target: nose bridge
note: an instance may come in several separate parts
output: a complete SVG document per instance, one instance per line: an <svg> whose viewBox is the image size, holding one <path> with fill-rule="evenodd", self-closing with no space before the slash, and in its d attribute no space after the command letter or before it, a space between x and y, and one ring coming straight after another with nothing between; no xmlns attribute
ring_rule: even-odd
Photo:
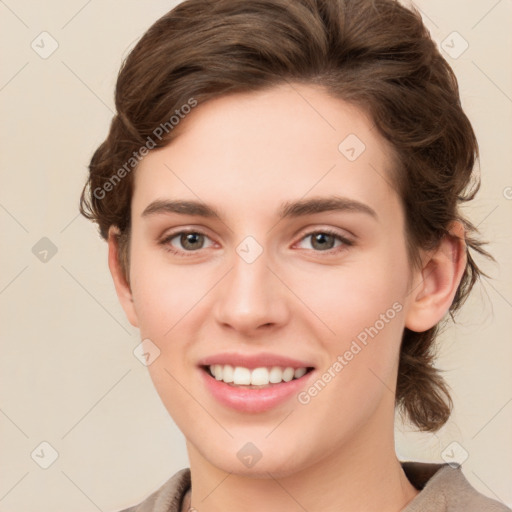
<svg viewBox="0 0 512 512"><path fill-rule="evenodd" d="M278 279L273 275L272 264L264 247L252 237L246 237L236 248L232 258L232 269L224 280L217 302L216 313L217 320L223 324L227 324L238 330L247 330L256 329L262 325L282 323L286 318L287 309L285 303L284 291Z"/></svg>

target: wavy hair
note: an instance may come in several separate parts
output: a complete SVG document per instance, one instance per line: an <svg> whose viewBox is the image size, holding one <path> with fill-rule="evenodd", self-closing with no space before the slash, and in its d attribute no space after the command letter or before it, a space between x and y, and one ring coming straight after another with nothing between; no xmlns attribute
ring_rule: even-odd
<svg viewBox="0 0 512 512"><path fill-rule="evenodd" d="M462 109L456 77L430 36L417 10L406 8L394 0L186 0L155 22L142 37L124 61L118 76L115 93L116 112L105 140L95 151L89 165L89 176L80 198L80 213L98 224L100 235L106 240L111 224L119 228L120 262L129 283L130 204L133 191L133 172L128 172L104 194L106 184L152 136L156 127L162 126L193 97L199 103L225 94L260 90L287 82L322 85L329 94L356 106L369 115L379 132L393 148L396 163L392 178L401 199L405 214L408 251L411 263L417 266L419 250L436 247L454 220L462 221L466 232L467 264L450 310L450 317L461 306L482 273L472 256L471 251L493 258L483 247L475 227L460 211L460 204L472 200L481 185L473 167L478 159L478 144L470 122ZM400 355L395 404L420 430L436 431L448 420L452 406L449 390L434 362L439 324L424 332L404 330ZM155 146L162 147L172 140L174 132L170 128Z"/></svg>

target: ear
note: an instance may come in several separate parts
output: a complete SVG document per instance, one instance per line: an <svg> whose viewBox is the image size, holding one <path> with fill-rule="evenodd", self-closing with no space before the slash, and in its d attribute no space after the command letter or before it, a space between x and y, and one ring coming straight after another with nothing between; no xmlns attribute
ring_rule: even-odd
<svg viewBox="0 0 512 512"><path fill-rule="evenodd" d="M110 226L108 234L108 264L114 283L117 295L120 302L130 323L135 327L138 327L138 321L130 286L126 279L120 263L119 252L119 238L120 234L119 229L115 226Z"/></svg>
<svg viewBox="0 0 512 512"><path fill-rule="evenodd" d="M449 227L449 235L445 235L436 249L424 255L422 267L415 275L411 293L412 297L405 321L405 326L413 331L422 332L427 330L437 324L448 311L452 303L466 266L467 258L466 247L464 235L464 228L461 222L455 221Z"/></svg>

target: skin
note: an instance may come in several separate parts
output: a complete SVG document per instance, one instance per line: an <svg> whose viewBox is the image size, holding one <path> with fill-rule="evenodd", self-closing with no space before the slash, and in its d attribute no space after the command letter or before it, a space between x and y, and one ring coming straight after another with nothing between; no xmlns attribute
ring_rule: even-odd
<svg viewBox="0 0 512 512"><path fill-rule="evenodd" d="M192 478L191 505L201 512L233 510L253 511L330 511L399 511L419 493L405 477L394 450L394 404L400 340L404 327L422 332L440 321L451 305L466 262L462 224L452 223L451 232L434 252L422 252L422 268L412 268L407 257L402 204L391 182L392 150L363 112L315 86L288 84L264 91L225 96L197 106L179 126L179 135L171 144L146 156L136 169L132 209L129 284L119 265L115 226L109 232L109 265L120 301L131 324L140 329L141 339L150 338L162 353L147 369L166 408L186 438ZM198 359L222 352L256 353L264 351L310 361L320 376L366 327L371 326L397 301L403 308L306 406L293 399L271 410L256 414L237 412L218 403L203 386L197 366ZM335 194L369 205L377 217L354 211L327 211L296 218L278 218L278 210L283 201L328 197ZM170 213L141 216L144 209L155 199L199 200L219 210L221 219ZM337 148L348 134L356 134L367 148L355 161L349 161ZM249 235L263 248L263 253L250 265L236 253L236 247ZM243 466L236 454L247 442L254 443L263 456L251 469ZM189 227L207 235L184 247L177 235L164 246L158 241ZM351 246L328 236L323 246L315 243L314 234L329 229L353 242Z"/></svg>

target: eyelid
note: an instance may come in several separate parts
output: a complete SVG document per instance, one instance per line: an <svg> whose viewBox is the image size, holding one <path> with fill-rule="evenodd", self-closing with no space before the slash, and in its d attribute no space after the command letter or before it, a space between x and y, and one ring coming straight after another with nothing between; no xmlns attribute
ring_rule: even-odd
<svg viewBox="0 0 512 512"><path fill-rule="evenodd" d="M160 240L164 240L175 237L178 235L192 233L196 234L200 234L211 239L213 237L209 235L209 231L203 227L196 227L193 225L182 227L178 227L165 232L165 234L158 237Z"/></svg>

